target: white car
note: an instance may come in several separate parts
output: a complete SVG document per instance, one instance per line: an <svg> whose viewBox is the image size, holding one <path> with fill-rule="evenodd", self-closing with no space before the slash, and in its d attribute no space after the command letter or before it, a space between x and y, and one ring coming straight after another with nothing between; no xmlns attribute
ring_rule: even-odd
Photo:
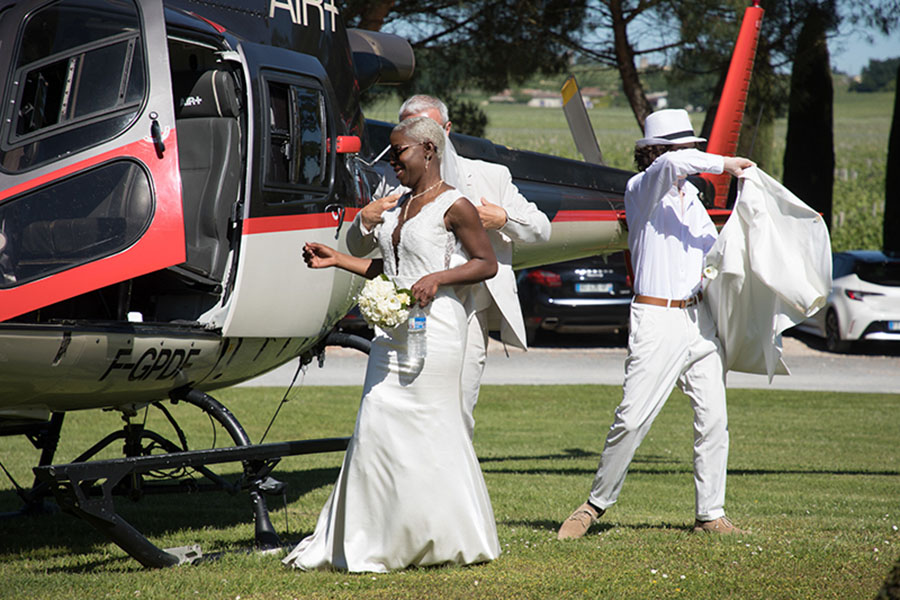
<svg viewBox="0 0 900 600"><path fill-rule="evenodd" d="M900 256L890 257L879 251L847 251L833 253L833 282L826 306L797 328L825 337L827 348L832 351L846 351L852 342L861 340L900 341Z"/></svg>

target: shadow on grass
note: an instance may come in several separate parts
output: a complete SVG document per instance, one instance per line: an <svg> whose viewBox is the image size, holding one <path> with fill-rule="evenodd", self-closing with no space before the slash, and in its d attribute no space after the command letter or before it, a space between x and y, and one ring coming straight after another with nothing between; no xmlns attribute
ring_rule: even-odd
<svg viewBox="0 0 900 600"><path fill-rule="evenodd" d="M131 557L107 557L100 560L95 560L79 565L47 568L45 572L49 574L55 573L78 574L94 574L100 571L110 571L123 573L130 571L142 570L144 568Z"/></svg>
<svg viewBox="0 0 900 600"><path fill-rule="evenodd" d="M524 460L554 460L576 458L586 458L595 457L599 458L600 454L598 452L588 451L578 448L562 449L559 453L539 455L515 455L478 458L481 464L496 462Z"/></svg>
<svg viewBox="0 0 900 600"><path fill-rule="evenodd" d="M597 467L544 467L506 468L498 467L496 463L524 461L561 460L588 458L599 460L600 453L579 448L566 448L557 453L538 455L518 455L487 457L478 459L485 473L577 475L586 474L594 475ZM633 458L631 472L666 473L676 473L691 472L691 464L668 456L646 454ZM681 468L664 471L656 468L641 468L641 465L661 465L659 464L685 465Z"/></svg>
<svg viewBox="0 0 900 600"><path fill-rule="evenodd" d="M900 471L896 470L860 470L838 469L770 469L728 469L728 475L746 475L750 476L763 475L833 475L860 476L877 476L896 477L900 475Z"/></svg>
<svg viewBox="0 0 900 600"><path fill-rule="evenodd" d="M524 461L563 460L585 458L599 458L600 454L579 448L568 448L552 454L499 456L480 458L479 461L485 473L516 474L571 475L594 475L597 468L592 466L569 467L501 467L498 463ZM761 469L728 469L728 475L737 476L782 475L835 475L858 476L878 476L895 477L900 475L900 470L830 469L821 468L773 469ZM691 461L675 459L668 456L647 454L634 457L629 468L629 473L637 473L665 475L691 473L693 469ZM663 468L655 465L681 465L677 467Z"/></svg>
<svg viewBox="0 0 900 600"><path fill-rule="evenodd" d="M116 497L116 508L121 516L147 537L151 538L174 534L181 544L192 543L192 531L205 528L222 529L240 525L252 526L249 496L245 491L232 496L221 492L158 495L136 502ZM0 557L35 553L58 555L100 553L108 541L86 523L67 514L57 512L33 517L22 517L0 520ZM303 535L284 523L283 504L296 502L311 491L334 483L340 470L336 467L277 471L272 475L287 484L285 495L267 496L271 519L282 539L302 539ZM575 475L587 479L594 475L594 465L560 467L551 465L516 468L512 463L520 461L548 461L572 459L596 459L599 453L577 448L568 448L552 453L490 457L483 460L485 473L522 475L539 474ZM730 476L802 475L899 476L899 470L790 468L786 469L729 469ZM635 457L630 472L648 475L690 475L692 468L689 461L678 461L666 456L649 455ZM62 569L74 572L91 572L102 566L118 569L117 563L122 560L128 570L134 564L131 559L111 557L83 565ZM246 538L235 541L232 533L227 541L204 541L204 553L233 549L235 545L253 547L252 532ZM561 523L542 520L505 520L504 525L523 526L555 532ZM626 527L653 529L690 529L690 524L646 523ZM18 500L13 490L0 491L0 507L17 506ZM600 531L622 526L614 522L602 521L595 526ZM317 504L303 509L316 512L322 507Z"/></svg>
<svg viewBox="0 0 900 600"><path fill-rule="evenodd" d="M799 469L729 469L726 473L730 476L795 475L827 475L896 477L900 475L900 471L893 470L861 470ZM484 473L499 474L518 474L529 475L533 474L550 475L578 475L593 476L596 472L596 468L588 467L557 468L543 467L531 468L483 468ZM671 475L692 473L692 468L690 464L686 464L683 468L671 468L641 467L642 461L634 459L628 472L632 474Z"/></svg>
<svg viewBox="0 0 900 600"><path fill-rule="evenodd" d="M876 597L876 600L895 600L900 599L900 557L898 559L888 573L883 584Z"/></svg>
<svg viewBox="0 0 900 600"><path fill-rule="evenodd" d="M591 526L590 530L592 534L600 533L617 528L641 530L670 530L691 532L693 528L693 520L689 523L677 523L667 522L630 524L626 525L613 521L605 520L601 517L600 521ZM563 522L541 519L527 520L505 519L497 523L511 527L526 527L535 530L541 530L556 533Z"/></svg>
<svg viewBox="0 0 900 600"><path fill-rule="evenodd" d="M254 523L249 495L245 490L232 496L219 490L199 493L154 494L135 501L117 496L114 501L117 513L148 538L174 533L187 544L191 542L190 529L223 528ZM59 548L59 554L83 554L96 551L109 541L83 520L58 510L33 516L24 515L12 516L0 520L3 533L0 537L0 557L16 555L38 549ZM281 529L285 526L282 513L285 503L295 502L312 490L333 484L339 472L339 468L319 468L315 469L274 472L274 477L287 484L284 495L265 496L272 521L279 535L298 536L298 532L290 531L283 535ZM19 501L14 491L0 491L0 506L15 506ZM109 565L108 559L91 566L77 567L89 572L98 565ZM242 545L253 547L254 541L252 537L241 541ZM53 498L44 501L50 507L56 507ZM322 507L316 506L309 509L317 511ZM220 549L210 547L209 551Z"/></svg>

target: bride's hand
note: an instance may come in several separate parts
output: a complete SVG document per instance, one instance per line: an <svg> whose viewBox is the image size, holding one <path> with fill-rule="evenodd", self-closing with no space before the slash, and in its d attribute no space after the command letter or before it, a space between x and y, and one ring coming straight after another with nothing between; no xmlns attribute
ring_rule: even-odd
<svg viewBox="0 0 900 600"><path fill-rule="evenodd" d="M439 280L436 274L432 273L423 277L409 288L417 300L418 304L422 307L427 306L433 299L436 294L439 287Z"/></svg>
<svg viewBox="0 0 900 600"><path fill-rule="evenodd" d="M317 269L331 267L337 265L337 251L325 245L313 242L309 242L304 245L303 252L303 258L309 268Z"/></svg>

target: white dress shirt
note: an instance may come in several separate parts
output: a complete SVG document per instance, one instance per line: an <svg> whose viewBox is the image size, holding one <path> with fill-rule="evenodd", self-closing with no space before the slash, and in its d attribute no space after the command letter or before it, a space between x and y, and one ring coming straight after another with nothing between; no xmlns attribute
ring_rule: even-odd
<svg viewBox="0 0 900 600"><path fill-rule="evenodd" d="M676 300L689 298L700 290L704 256L715 243L717 235L716 228L699 198L699 191L686 180L686 176L702 172L722 173L724 168L723 157L693 149L666 152L659 157L644 171L634 176L628 181L624 198L629 233L628 238L634 275L634 292L638 294Z"/></svg>

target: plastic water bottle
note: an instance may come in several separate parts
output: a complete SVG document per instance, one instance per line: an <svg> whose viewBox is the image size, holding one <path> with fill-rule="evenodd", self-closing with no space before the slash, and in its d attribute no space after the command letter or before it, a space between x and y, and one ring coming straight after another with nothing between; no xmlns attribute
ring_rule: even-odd
<svg viewBox="0 0 900 600"><path fill-rule="evenodd" d="M424 358L426 354L426 315L422 308L417 303L409 310L408 325L408 345L407 350L409 358L415 360Z"/></svg>

